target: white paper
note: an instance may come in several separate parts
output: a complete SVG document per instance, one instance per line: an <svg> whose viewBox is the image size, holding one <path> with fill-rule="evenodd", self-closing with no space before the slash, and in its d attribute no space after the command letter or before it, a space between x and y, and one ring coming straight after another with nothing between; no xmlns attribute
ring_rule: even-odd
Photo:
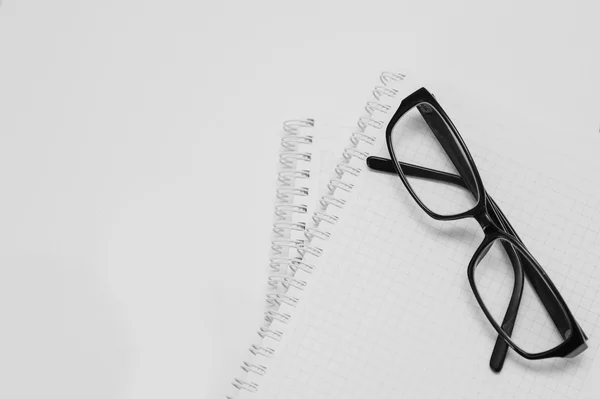
<svg viewBox="0 0 600 399"><path fill-rule="evenodd" d="M428 217L414 201L396 176L367 171L360 176L323 256L315 261L316 271L310 276L308 287L299 294L300 301L262 381L257 398L414 398L459 397L495 398L518 397L544 398L585 397L595 392L597 337L600 332L600 197L592 176L593 163L574 154L562 154L561 148L545 148L542 142L530 142L528 132L541 127L529 124L528 119L494 112L484 113L485 104L461 97L458 91L438 91L429 87L462 134L480 172L486 189L504 212L528 248L544 268L561 293L581 326L590 338L588 350L576 358L527 361L510 350L503 371L497 375L489 369L488 363L497 335L476 302L467 280L466 267L484 235L476 221L438 222ZM381 130L375 152L388 158ZM417 85L412 82L404 88L407 96Z"/></svg>

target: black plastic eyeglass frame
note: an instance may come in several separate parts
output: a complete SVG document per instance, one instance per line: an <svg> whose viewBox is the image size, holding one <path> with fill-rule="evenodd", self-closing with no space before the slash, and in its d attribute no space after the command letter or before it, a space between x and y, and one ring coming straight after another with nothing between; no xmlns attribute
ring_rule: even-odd
<svg viewBox="0 0 600 399"><path fill-rule="evenodd" d="M523 357L531 360L558 357L575 357L587 348L587 337L579 325L555 286L539 264L526 248L514 229L496 203L485 190L477 168L460 134L448 116L432 94L426 88L421 88L404 99L388 124L386 130L386 140L391 159L386 159L372 156L367 158L367 164L370 168L378 171L397 174L413 198L428 215L437 220L454 220L472 217L480 224L485 235L484 239L475 252L467 268L468 279L476 299L488 319L499 335L496 341L490 361L490 367L497 372L501 370L509 347ZM453 174L406 163L399 162L394 151L391 138L394 127L403 115L416 107L448 155L460 175ZM502 325L498 325L483 302L475 283L474 272L479 262L491 245L499 238L511 262L514 272L514 287ZM564 341L554 348L540 353L528 353L513 342L511 338L523 292L524 278L527 278L552 320ZM476 205L470 210L454 215L440 215L430 210L416 195L407 179L407 176L438 181L459 186L470 191L477 200ZM438 112L423 112L429 107L417 107L423 103L432 107Z"/></svg>

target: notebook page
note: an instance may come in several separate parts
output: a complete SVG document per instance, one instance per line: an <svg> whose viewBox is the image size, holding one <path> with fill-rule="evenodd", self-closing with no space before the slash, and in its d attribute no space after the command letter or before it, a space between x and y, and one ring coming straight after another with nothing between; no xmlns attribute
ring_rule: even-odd
<svg viewBox="0 0 600 399"><path fill-rule="evenodd" d="M498 119L472 110L456 91L443 93L429 87L455 123L473 155L487 190L507 216L524 242L557 286L579 323L590 338L588 350L576 358L527 361L510 351L501 374L493 374L487 365L497 335L477 305L467 280L466 266L484 236L475 221L437 222L427 216L415 203L397 177L368 170L361 175L325 253L316 263L316 268L260 389L260 398L325 398L470 397L497 398L516 397L545 398L584 397L595 392L600 310L600 202L597 188L582 168L590 166L572 154L562 154L558 148L544 149L554 155L554 163L544 161L548 156L526 157L533 151L541 151L540 143L526 141L528 129L537 129L524 119ZM380 139L379 155L389 157Z"/></svg>

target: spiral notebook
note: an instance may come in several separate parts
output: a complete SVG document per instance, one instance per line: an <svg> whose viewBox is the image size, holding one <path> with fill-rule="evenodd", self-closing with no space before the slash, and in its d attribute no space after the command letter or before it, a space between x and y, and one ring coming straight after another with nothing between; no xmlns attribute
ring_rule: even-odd
<svg viewBox="0 0 600 399"><path fill-rule="evenodd" d="M372 118L364 117L359 119L357 126L330 125L311 119L290 120L283 123L279 159L272 239L270 250L267 301L264 323L258 330L257 340L249 349L249 356L242 362L239 375L235 377L233 383L234 391L229 393L228 398L236 397L240 391L255 393L258 389L257 379L263 378L266 371L265 362L275 355L278 341L282 331L272 328L273 324L285 324L291 319L296 301L286 293L291 287L302 290L306 282L295 275L301 270L306 274L312 273L313 266L303 260L308 255L321 256L325 249L322 241L318 246L310 243L317 238L326 238L337 219L340 202L333 194L338 190L349 191L353 187L342 180L344 174L357 175L359 170L348 164L358 145L372 139L363 132L368 125L382 123ZM386 101L395 97L395 92L389 83L401 79L401 75L383 74L380 84L374 86L373 97L365 106L366 115L387 110ZM340 148L347 147L345 157L338 159ZM333 177L329 175L332 169L337 174ZM336 207L328 208L331 203Z"/></svg>
<svg viewBox="0 0 600 399"><path fill-rule="evenodd" d="M528 141L524 132L541 129L527 118L499 111L487 112L487 103L461 97L460 89L439 85L430 88L454 121L472 153L489 193L494 197L524 241L549 274L590 339L588 350L576 358L528 361L510 352L501 374L491 372L487 363L497 335L478 307L467 281L466 266L482 238L478 224L463 221L439 223L428 217L413 201L397 177L367 170L363 161L368 154L389 157L382 136L389 108L398 105L399 100L427 82L410 80L399 81L393 102L373 113L380 118L362 118L361 139L356 147L344 150L344 164L340 181L346 184L321 200L325 213L336 217L329 223L320 222L309 245L326 247L322 253L305 252L302 262L311 266L310 274L299 268L295 278L305 283L301 290L291 285L278 311L294 313L284 321L275 320L265 332L264 345L273 348L272 356L253 360L261 366L259 373L251 373L241 386L241 397L280 398L383 398L414 397L418 398L457 397L497 398L514 397L549 398L598 397L600 365L597 360L600 313L600 194L591 174L600 165L577 158L578 154L564 154L560 148L546 148L541 156L531 158L531 153L540 153L540 143ZM545 125L545 134L559 134Z"/></svg>

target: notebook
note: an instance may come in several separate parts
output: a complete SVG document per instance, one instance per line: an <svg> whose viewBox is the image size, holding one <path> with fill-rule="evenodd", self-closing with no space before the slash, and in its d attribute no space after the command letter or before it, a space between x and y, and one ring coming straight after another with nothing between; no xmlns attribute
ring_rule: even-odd
<svg viewBox="0 0 600 399"><path fill-rule="evenodd" d="M340 177L357 172L348 165L348 158L337 159L341 149L346 147L346 152L353 151L368 138L364 131L368 123L375 124L380 122L373 118L362 117L358 121L358 126L339 124L332 124L328 121L319 122L312 119L291 120L284 122L281 131L272 237L269 256L269 267L264 324L259 327L257 340L249 349L249 354L241 364L240 373L233 380L234 390L226 397L235 397L239 390L255 392L258 386L257 380L263 377L266 371L265 361L274 355L281 332L270 327L274 324L284 324L291 319L296 302L294 297L287 295L289 288L302 289L306 283L296 276L299 269L308 274L312 271L312 265L303 260L306 255L321 256L326 249L324 243L311 246L311 240L328 235L336 220L335 209L326 210L326 205L335 201L335 190L350 190L352 186ZM396 93L390 85L400 79L400 75L385 73L379 83L373 89L373 98L365 104L365 114L370 117L376 109L381 113L387 109L386 100L394 98ZM336 176L330 176L330 171L336 171ZM328 225L327 232L323 225Z"/></svg>
<svg viewBox="0 0 600 399"><path fill-rule="evenodd" d="M307 283L301 290L292 286L285 295L294 300L293 316L284 323L276 321L269 328L276 351L261 363L261 375L242 388L240 397L281 398L434 398L465 397L490 398L523 397L532 398L597 397L599 368L597 359L600 316L600 196L592 174L599 169L596 163L528 139L530 129L542 129L525 115L503 113L499 107L487 107L489 102L462 96L459 88L438 84L430 88L462 134L474 158L486 188L554 282L587 335L589 348L576 358L527 361L510 351L501 374L491 372L488 363L497 335L481 311L467 281L466 265L484 236L475 221L437 222L419 208L396 176L367 170L363 160L368 154L389 157L383 136L386 124L369 124L363 133L375 139L373 144L343 152L352 162L345 167L360 169L355 178L347 175L348 191L336 189L326 202L328 212L336 211L335 229L312 239L311 246L327 241L326 250L319 257L307 252L302 261L312 266L312 274L299 270L295 277ZM410 78L402 81L393 104L428 82ZM551 125L543 127L545 133L569 136L568 132L554 132Z"/></svg>

